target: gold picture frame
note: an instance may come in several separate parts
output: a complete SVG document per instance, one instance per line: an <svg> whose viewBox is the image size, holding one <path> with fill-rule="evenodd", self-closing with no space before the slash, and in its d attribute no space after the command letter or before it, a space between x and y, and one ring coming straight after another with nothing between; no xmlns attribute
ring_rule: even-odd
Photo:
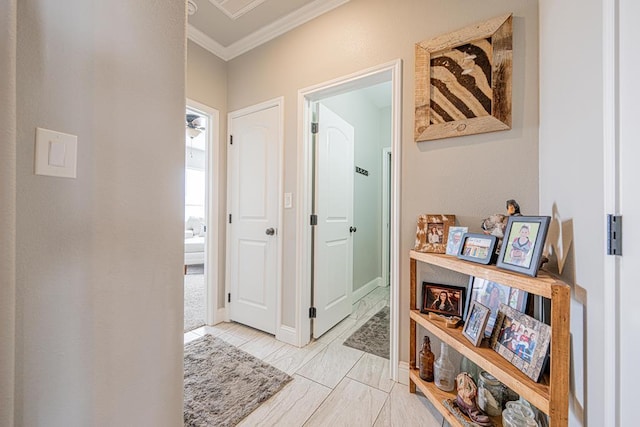
<svg viewBox="0 0 640 427"><path fill-rule="evenodd" d="M450 227L455 225L455 215L449 214L423 214L418 217L417 224L416 238L414 248L414 250L421 252L434 253L438 253L445 254Z"/></svg>
<svg viewBox="0 0 640 427"><path fill-rule="evenodd" d="M507 14L443 35L417 43L415 47L415 119L414 138L416 142L511 129L512 119L512 41L513 21L512 14Z"/></svg>

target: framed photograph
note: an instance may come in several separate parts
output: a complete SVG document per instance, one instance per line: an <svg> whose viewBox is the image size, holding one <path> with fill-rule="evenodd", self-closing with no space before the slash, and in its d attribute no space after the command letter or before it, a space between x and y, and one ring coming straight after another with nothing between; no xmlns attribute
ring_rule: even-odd
<svg viewBox="0 0 640 427"><path fill-rule="evenodd" d="M468 232L468 227L461 227L458 226L454 227L449 227L449 231L447 239L446 254L451 255L457 255L461 244L463 235Z"/></svg>
<svg viewBox="0 0 640 427"><path fill-rule="evenodd" d="M501 304L496 321L496 326L491 337L491 347L503 357L534 381L538 382L547 358L550 343L551 327L506 305Z"/></svg>
<svg viewBox="0 0 640 427"><path fill-rule="evenodd" d="M414 137L415 142L511 129L512 119L512 15L508 14L417 43L415 47L415 114Z"/></svg>
<svg viewBox="0 0 640 427"><path fill-rule="evenodd" d="M445 254L449 232L450 227L455 224L455 215L446 214L425 214L418 217L417 226L416 238L414 250L421 252L438 253Z"/></svg>
<svg viewBox="0 0 640 427"><path fill-rule="evenodd" d="M483 264L490 264L494 255L497 238L497 236L480 234L467 233L463 235L459 250L457 254L458 258Z"/></svg>
<svg viewBox="0 0 640 427"><path fill-rule="evenodd" d="M466 314L467 298L467 291L466 287L461 287L449 285L438 284L422 282L422 304L420 310L423 313L434 313L449 316L456 316L464 319Z"/></svg>
<svg viewBox="0 0 640 427"><path fill-rule="evenodd" d="M525 312L528 298L528 293L524 291L484 279L478 277L470 276L469 287L471 294L470 299L472 303L475 301L480 303L485 306L491 311L484 331L485 337L490 337L494 328L497 315L501 304L505 304L518 311Z"/></svg>
<svg viewBox="0 0 640 427"><path fill-rule="evenodd" d="M540 261L550 221L550 217L546 216L510 216L506 227L504 240L497 261L497 267L525 274L534 277L536 276L540 265Z"/></svg>
<svg viewBox="0 0 640 427"><path fill-rule="evenodd" d="M472 301L462 333L468 339L476 346L479 346L485 334L484 333L490 313L490 309L476 301Z"/></svg>

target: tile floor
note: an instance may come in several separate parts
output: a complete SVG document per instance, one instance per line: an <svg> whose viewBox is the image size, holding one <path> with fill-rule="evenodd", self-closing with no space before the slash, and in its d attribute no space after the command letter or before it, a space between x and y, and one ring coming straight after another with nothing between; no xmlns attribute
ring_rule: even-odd
<svg viewBox="0 0 640 427"><path fill-rule="evenodd" d="M206 334L216 336L293 376L293 380L278 393L259 407L238 425L245 427L258 426L282 426L286 427L307 426L356 427L419 426L432 427L448 425L426 399L419 394L413 395L408 392L408 386L389 380L389 360L342 345L344 341L356 330L383 307L389 304L389 287L378 287L355 304L352 314L320 338L301 349L275 340L273 336L237 323L224 323L211 327L206 326L186 333L184 337L185 344Z"/></svg>

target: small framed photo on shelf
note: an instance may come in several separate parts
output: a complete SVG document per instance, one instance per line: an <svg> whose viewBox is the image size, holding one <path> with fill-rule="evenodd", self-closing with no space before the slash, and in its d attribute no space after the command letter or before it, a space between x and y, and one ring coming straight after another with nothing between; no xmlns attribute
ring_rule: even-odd
<svg viewBox="0 0 640 427"><path fill-rule="evenodd" d="M497 240L497 236L480 234L467 233L463 235L459 250L457 254L458 258L483 264L490 264L493 258L494 253Z"/></svg>
<svg viewBox="0 0 640 427"><path fill-rule="evenodd" d="M500 252L498 256L497 267L536 277L538 271L550 220L549 216L509 216L505 232L505 235Z"/></svg>
<svg viewBox="0 0 640 427"><path fill-rule="evenodd" d="M467 299L467 291L466 287L461 287L449 285L438 284L422 282L422 303L420 309L421 313L434 313L449 316L455 316L463 319L466 313Z"/></svg>
<svg viewBox="0 0 640 427"><path fill-rule="evenodd" d="M455 256L458 254L460 246L462 242L462 238L464 234L468 232L468 227L463 227L458 226L454 227L449 227L448 238L447 236L446 254Z"/></svg>
<svg viewBox="0 0 640 427"><path fill-rule="evenodd" d="M436 253L444 254L446 250L449 228L455 224L455 215L435 214L426 214L418 216L416 238L414 250L421 252Z"/></svg>
<svg viewBox="0 0 640 427"><path fill-rule="evenodd" d="M534 381L538 381L547 359L551 333L551 327L506 305L501 304L496 321L496 326L491 337L491 347L513 365Z"/></svg>
<svg viewBox="0 0 640 427"><path fill-rule="evenodd" d="M528 295L526 291L504 285L477 277L471 276L469 282L469 287L471 294L470 299L472 303L476 301L489 308L490 312L484 333L485 337L490 337L493 331L497 314L501 304L507 305L521 312L526 310Z"/></svg>
<svg viewBox="0 0 640 427"><path fill-rule="evenodd" d="M490 313L490 309L476 301L472 301L462 333L472 343L477 347L481 343Z"/></svg>

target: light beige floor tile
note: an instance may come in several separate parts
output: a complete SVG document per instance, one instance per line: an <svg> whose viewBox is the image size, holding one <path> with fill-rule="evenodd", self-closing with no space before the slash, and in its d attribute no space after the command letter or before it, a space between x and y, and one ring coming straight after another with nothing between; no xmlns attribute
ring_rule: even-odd
<svg viewBox="0 0 640 427"><path fill-rule="evenodd" d="M349 317L347 317L319 338L318 341L320 341L328 344L342 334L348 329L356 325L356 320Z"/></svg>
<svg viewBox="0 0 640 427"><path fill-rule="evenodd" d="M364 353L363 356L349 372L346 376L368 385L379 389L385 392L389 393L395 383L390 379L389 364L389 360L369 353Z"/></svg>
<svg viewBox="0 0 640 427"><path fill-rule="evenodd" d="M227 332L234 327L234 323L227 322L223 322L213 326L209 326L205 325L202 329L204 329L204 334L208 334L215 337Z"/></svg>
<svg viewBox="0 0 640 427"><path fill-rule="evenodd" d="M265 334L266 335L259 336L247 342L240 347L240 349L245 351L250 354L258 358L263 359L279 349L285 345L285 343L280 341L276 340L273 336Z"/></svg>
<svg viewBox="0 0 640 427"><path fill-rule="evenodd" d="M363 352L343 345L334 341L321 351L312 359L295 372L296 373L326 386L333 389L351 369L363 355Z"/></svg>
<svg viewBox="0 0 640 427"><path fill-rule="evenodd" d="M335 427L372 426L376 419L387 397L387 394L379 390L348 378L344 378L332 392L305 425L310 427L315 426L328 426Z"/></svg>
<svg viewBox="0 0 640 427"><path fill-rule="evenodd" d="M256 338L264 336L274 337L273 336L262 331L240 324L236 324L236 326L229 329L228 332L234 335L239 338L246 340L244 341L249 341Z"/></svg>
<svg viewBox="0 0 640 427"><path fill-rule="evenodd" d="M292 376L296 371L310 360L326 346L326 343L315 341L302 348L295 347L285 343L282 347L263 359L266 362Z"/></svg>
<svg viewBox="0 0 640 427"><path fill-rule="evenodd" d="M240 337L236 335L229 332L225 332L217 337L217 338L221 339L234 346L239 347L246 343L248 341L246 338Z"/></svg>
<svg viewBox="0 0 640 427"><path fill-rule="evenodd" d="M320 405L330 393L331 389L300 376L294 374L294 380L274 396L259 407L238 425L242 427L258 426L262 427L273 426L300 427L307 420Z"/></svg>
<svg viewBox="0 0 640 427"><path fill-rule="evenodd" d="M184 334L184 344L186 344L201 337L201 336L197 334L192 331L191 331Z"/></svg>
<svg viewBox="0 0 640 427"><path fill-rule="evenodd" d="M425 397L419 394L415 394L409 393L408 386L396 383L393 388L373 427L441 427L443 418Z"/></svg>

